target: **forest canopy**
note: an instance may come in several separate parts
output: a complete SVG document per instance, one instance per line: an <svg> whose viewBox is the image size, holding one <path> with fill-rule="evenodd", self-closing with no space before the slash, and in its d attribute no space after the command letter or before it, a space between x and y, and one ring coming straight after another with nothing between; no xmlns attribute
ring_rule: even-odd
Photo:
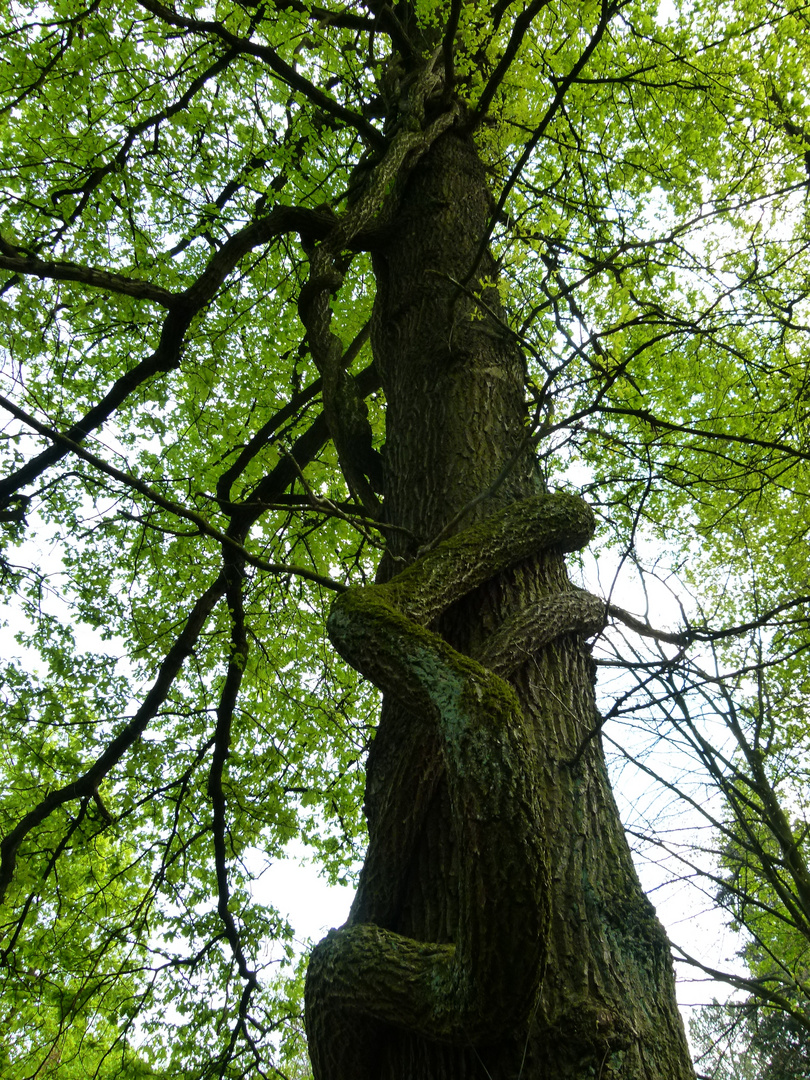
<svg viewBox="0 0 810 1080"><path fill-rule="evenodd" d="M582 686L595 677L599 720L586 697L561 770L600 772L604 745L637 864L693 881L746 935L742 975L674 941L676 961L730 982L805 1034L810 1028L808 472L810 281L810 6L804 3L520 0L315 3L304 0L4 2L0 29L0 567L5 617L0 679L0 1072L9 1078L306 1076L303 971L289 923L262 887L262 872L302 843L330 881L356 883L379 793L365 763L378 726L379 692L332 648L325 627L334 598L393 575L536 491L586 500L596 523L591 549L570 559L574 593L585 587L603 604L586 675L581 625L566 624ZM487 599L440 630L456 650L475 659L513 601ZM632 1025L616 1022L614 1041L582 1043L607 1076L631 1078ZM421 942L458 943L452 932L408 931L392 918L391 929ZM543 993L529 1023L566 1028ZM549 646L524 641L523 660Z"/></svg>

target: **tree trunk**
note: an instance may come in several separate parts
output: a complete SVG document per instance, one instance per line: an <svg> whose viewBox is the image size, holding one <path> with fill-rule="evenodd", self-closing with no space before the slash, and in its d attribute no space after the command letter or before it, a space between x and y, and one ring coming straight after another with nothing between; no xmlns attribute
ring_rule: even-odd
<svg viewBox="0 0 810 1080"><path fill-rule="evenodd" d="M606 774L594 697L594 667L581 634L567 632L536 652L518 645L511 680L536 745L524 764L540 810L541 842L550 867L534 885L538 911L550 908L541 986L506 1036L471 1030L451 1043L432 1042L398 1026L376 1026L369 1051L378 1080L460 1080L475 1077L563 1080L694 1077L678 1012L667 939L638 883ZM472 279L460 289L475 261L491 208L484 170L472 142L452 132L442 137L411 173L392 227L373 259L378 288L372 342L386 397L385 517L395 530L381 578L397 573L472 500L486 493L452 528L455 532L543 489L525 441L524 367L520 354L501 327L474 302L478 295L492 312L500 312L494 261L486 253ZM459 881L463 859L437 737L405 703L387 698L369 760L366 799L370 845L349 925L373 924L419 942L452 943L459 920ZM439 620L439 633L460 652L477 656L498 626L540 598L570 591L562 555L547 551L502 573L454 604ZM501 926L496 947L513 956L533 947L507 889L499 904ZM517 868L504 865L505 880L521 878Z"/></svg>

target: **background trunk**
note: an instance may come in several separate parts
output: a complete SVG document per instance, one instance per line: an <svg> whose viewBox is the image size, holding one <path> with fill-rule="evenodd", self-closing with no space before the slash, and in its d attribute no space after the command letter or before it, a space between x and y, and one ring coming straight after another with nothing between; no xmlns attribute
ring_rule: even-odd
<svg viewBox="0 0 810 1080"><path fill-rule="evenodd" d="M469 1047L435 1046L402 1032L386 1032L379 1045L380 1080L460 1080L467 1077L584 1078L685 1078L693 1076L674 993L667 939L638 883L609 786L598 734L591 659L578 635L567 635L524 662L512 679L540 746L538 774L532 779L543 806L552 871L550 880L552 917L546 974L533 1020L505 1044L480 1046L471 1031ZM372 341L387 400L386 518L409 532L395 532L382 576L401 568L471 500L487 491L510 460L507 478L465 517L459 528L514 500L535 493L542 483L522 442L525 432L523 358L491 318L482 320L473 300L452 282L464 280L474 262L491 208L484 172L472 143L452 134L442 137L410 177L393 228L374 258L378 289ZM369 853L350 921L371 922L423 941L447 942L456 923L456 868L465 855L458 851L436 745L428 738L407 738L419 724L399 702L386 701L369 762L366 805L370 834ZM569 588L562 557L549 554L496 579L445 614L440 630L458 650L473 650L510 614L535 598ZM497 289L480 282L494 280L497 270L487 254L466 289L500 311ZM510 919L504 909L504 932L519 932Z"/></svg>

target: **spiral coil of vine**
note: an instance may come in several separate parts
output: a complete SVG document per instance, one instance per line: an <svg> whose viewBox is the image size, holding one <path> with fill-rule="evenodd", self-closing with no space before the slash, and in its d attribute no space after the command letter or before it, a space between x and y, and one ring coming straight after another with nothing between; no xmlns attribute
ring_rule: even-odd
<svg viewBox="0 0 810 1080"><path fill-rule="evenodd" d="M372 1080L379 1034L392 1026L435 1041L457 1044L494 1041L524 1024L536 1000L543 969L548 917L547 861L539 806L534 788L536 741L515 693L503 677L526 658L513 647L518 639L537 648L566 633L590 634L604 626L606 603L576 588L543 599L502 626L477 660L461 654L428 627L448 605L497 574L542 551L572 552L588 543L595 525L591 510L580 498L559 493L539 495L515 504L438 545L389 582L350 590L335 601L327 626L331 640L342 656L386 693L408 701L410 710L436 728L448 785L459 868L456 930L451 944L417 941L372 923L352 923L331 932L314 950L307 975L306 1018L315 1080ZM504 926L503 913L507 908L520 927Z"/></svg>

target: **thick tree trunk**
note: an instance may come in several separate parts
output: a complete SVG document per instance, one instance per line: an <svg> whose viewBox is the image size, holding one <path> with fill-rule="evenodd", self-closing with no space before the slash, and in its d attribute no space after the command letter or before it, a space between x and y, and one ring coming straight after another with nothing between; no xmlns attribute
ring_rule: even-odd
<svg viewBox="0 0 810 1080"><path fill-rule="evenodd" d="M580 635L565 634L537 652L518 657L512 681L536 745L525 766L541 810L540 827L549 869L536 883L538 911L550 904L544 973L538 1000L525 1003L528 1019L517 1017L515 1030L494 1044L474 1030L457 1045L432 1042L391 1025L376 1029L373 1073L383 1080L460 1080L473 1077L578 1080L588 1077L657 1080L684 1080L693 1076L676 1002L667 939L637 881L607 778L597 727L592 660ZM391 232L374 258L378 289L372 341L387 400L385 507L387 520L397 527L383 578L398 571L470 501L488 492L456 526L460 529L542 489L525 444L524 369L519 353L493 319L481 318L472 296L478 292L492 311L500 308L497 290L487 284L497 273L488 254L463 292L458 286L472 267L491 210L485 175L472 143L453 133L443 136L412 172ZM371 849L349 922L377 926L423 942L452 943L457 925L460 869L463 860L437 738L403 702L386 700L368 768L367 799ZM545 553L499 576L455 604L440 620L440 633L458 650L475 656L503 621L541 597L570 590L562 555ZM499 948L512 955L534 944L525 940L526 923L511 911L508 890L501 905ZM506 480L489 490L507 465Z"/></svg>

